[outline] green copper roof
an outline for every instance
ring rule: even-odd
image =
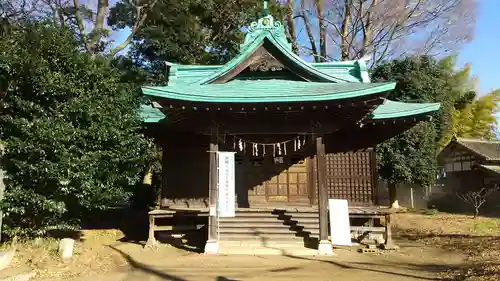
[[[192,85],[181,86],[143,87],[143,93],[147,95],[172,99],[189,101],[204,102],[283,102],[316,101],[335,100],[373,94],[391,90],[395,88],[395,83],[372,83],[368,84],[360,83],[331,83],[309,82],[278,80],[236,80],[223,84]]]
[[[347,82],[352,82],[357,83],[361,82],[365,83],[369,83],[370,81],[368,70],[366,70],[366,62],[359,60],[361,61],[323,62],[325,63],[312,63],[306,62],[310,67],[315,69],[318,71],[335,78]],[[220,72],[224,65],[180,65],[176,64],[170,68],[168,82],[169,85],[176,85],[199,84],[209,76],[213,75]]]
[[[144,123],[156,123],[165,118],[165,115],[157,108],[155,108],[150,105],[141,105],[140,110],[140,116]]]
[[[375,120],[397,118],[412,116],[423,114],[427,114],[436,111],[440,108],[440,103],[407,103],[385,100],[385,102],[381,105],[374,111],[369,119]],[[150,105],[143,105],[141,108],[141,117],[143,118],[144,122],[151,123],[157,122],[166,117],[158,108],[154,108]]]
[[[372,114],[371,119],[383,119],[396,118],[417,115],[424,114],[439,110],[440,106],[440,103],[408,103],[392,101],[386,99],[384,103],[376,108]]]
[[[294,65],[294,67],[299,68],[308,73],[319,82],[334,82],[338,83],[349,82],[358,82],[369,83],[370,81],[365,61],[361,60],[343,62],[317,63],[310,63],[305,61],[293,52],[291,44],[288,42],[284,28],[280,22],[274,20],[272,16],[268,15],[255,22],[251,23],[245,37],[244,43],[240,45],[240,54],[224,65],[208,66],[199,65],[195,66],[174,65],[170,68],[169,79],[169,85],[188,84],[208,84],[231,71],[252,55],[261,45],[268,46],[272,45],[274,52],[280,52],[281,60],[285,65]]]
[[[274,33],[270,32],[261,33],[250,42],[249,42],[247,46],[242,47],[242,52],[236,57],[221,68],[207,77],[198,82],[201,84],[208,84],[237,67],[241,63],[246,59],[251,56],[254,51],[263,44],[270,43],[274,45],[285,57],[288,62],[294,64],[316,77],[317,80],[323,82],[348,82],[346,80],[331,76],[313,67],[308,63],[303,60],[288,49],[288,46],[284,45],[281,39],[275,37]]]
[[[293,52],[291,44],[287,40],[284,27],[271,16],[266,14],[261,19],[250,24],[244,42],[240,46],[240,54],[226,64],[213,66],[193,65],[174,65],[170,68],[168,86],[158,87],[142,87],[143,94],[167,99],[180,100],[191,102],[238,103],[279,102],[296,102],[319,101],[346,99],[389,91],[395,89],[395,83],[371,83],[365,59],[353,61],[321,63],[314,63],[306,62]],[[239,67],[253,63],[249,58],[263,58],[259,48],[264,48],[266,52],[280,62],[285,68],[310,81],[301,81],[278,79],[270,75],[258,81],[257,76],[241,80],[237,75],[240,71]],[[440,105],[436,103],[418,104],[387,101],[381,105],[372,114],[371,119],[383,119],[425,114],[438,110]],[[144,109],[143,117],[151,122],[160,120],[165,117],[161,111],[150,106]]]

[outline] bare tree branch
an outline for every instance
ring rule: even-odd
[[[319,27],[319,45],[320,43],[319,61],[324,62],[327,54],[326,53],[326,35],[325,31],[326,29],[324,19],[324,0],[316,0],[316,14],[318,19]]]
[[[489,196],[490,195],[494,192],[499,190],[499,186],[497,185],[493,185],[495,186],[489,187],[484,186],[477,190],[471,190],[466,192],[460,193],[457,194],[457,197],[465,203],[466,203],[473,207],[475,212],[473,218],[477,218],[478,214],[479,216],[479,211],[481,207],[487,200]]]
[[[306,30],[310,43],[311,47],[311,51],[315,62],[319,62],[318,50],[317,50],[314,36],[312,32],[311,25],[310,20],[309,22],[308,12],[306,11],[305,4],[305,0],[301,0],[301,9],[300,13],[303,19]]]
[[[372,64],[377,64],[390,58],[404,54],[436,54],[449,53],[458,49],[472,38],[478,0],[435,0],[431,1],[417,0],[346,0],[340,1],[328,0],[325,8],[326,14],[309,13],[310,16],[322,17],[329,40],[332,44],[328,50],[328,56],[336,56],[340,59],[356,59],[364,56],[369,53],[373,56]],[[311,18],[309,26],[315,42],[320,42],[320,34],[315,33]],[[313,5],[319,0],[300,0]]]
[[[133,38],[138,31],[144,23],[147,17],[148,12],[152,10],[158,1],[159,0],[153,0],[152,2],[143,6],[136,6],[136,13],[137,17],[136,21],[133,26],[131,32],[127,38],[120,44],[116,47],[111,50],[110,49],[110,54],[112,57],[125,48],[130,44],[133,39]]]
[[[92,54],[96,53],[102,38],[104,30],[104,22],[106,13],[109,8],[109,4],[108,0],[98,0],[97,13],[94,24],[93,28],[89,35],[90,39],[88,44],[89,50]],[[78,0],[73,0],[76,1]]]
[[[82,43],[87,51],[90,51],[90,47],[88,43],[87,38],[86,31],[84,25],[82,13],[81,14],[79,2],[78,0],[73,0],[73,4],[75,11],[74,13],[75,15],[77,26],[79,30]]]
[[[286,10],[287,28],[288,26],[287,32],[288,30],[287,35],[292,44],[292,49],[294,53],[299,54],[299,50],[297,42],[297,37],[295,28],[295,24],[293,19],[294,17],[294,13],[293,4],[294,4],[293,0],[288,0],[287,3]]]

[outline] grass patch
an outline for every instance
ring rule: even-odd
[[[428,215],[424,212],[418,213],[398,214],[396,217],[396,236],[406,239],[417,241],[422,244],[449,250],[465,257],[465,262],[462,268],[448,272],[443,272],[443,280],[464,281],[496,281],[500,280],[500,219],[494,218],[479,217],[475,220],[471,216],[442,213],[435,213],[431,212],[432,215]]]
[[[499,230],[500,225],[498,220],[496,219],[486,219],[474,223],[472,227],[472,232],[479,235],[497,235]]]
[[[440,214],[439,210],[435,209],[431,209],[433,208],[429,209],[424,209],[422,213],[422,214],[426,215],[431,216],[439,215]]]

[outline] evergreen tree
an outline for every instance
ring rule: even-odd
[[[385,63],[375,68],[372,75],[374,81],[397,81],[396,89],[389,94],[388,99],[407,102],[439,102],[442,106],[439,112],[435,113],[431,122],[423,122],[401,135],[393,138],[377,146],[377,163],[379,176],[389,182],[391,199],[393,206],[397,207],[395,199],[395,187],[397,183],[414,183],[424,186],[432,184],[435,180],[437,167],[436,156],[443,138],[447,137],[451,129],[454,110],[466,106],[474,96],[469,82],[468,68],[454,72],[454,64],[455,58],[449,57],[439,61],[427,56],[422,57],[410,57]]]
[[[106,59],[79,51],[79,44],[74,33],[67,29],[61,29],[45,22],[15,25],[0,41],[0,93],[2,98],[0,104],[0,139],[5,143],[5,153],[1,161],[8,178],[5,195],[2,203],[8,235],[25,234],[42,234],[52,227],[77,226],[79,218],[95,210],[127,203],[133,186],[139,179],[147,157],[149,143],[141,134],[141,122],[138,111],[140,101],[137,88],[132,84],[122,81],[120,73],[109,65]]]
[[[471,104],[467,104],[464,108],[454,110],[453,114],[452,123],[450,134],[454,135],[458,137],[487,139],[485,140],[496,139],[498,122],[496,116],[499,110],[498,103],[500,100],[500,90],[495,90],[490,93],[474,100]]]

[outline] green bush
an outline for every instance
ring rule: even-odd
[[[138,89],[135,85],[122,81],[119,71],[110,66],[106,58],[88,55],[80,49],[74,33],[42,22],[13,26],[0,40],[0,138],[5,145],[5,153],[1,161],[7,175],[5,196],[1,206],[4,212],[7,235],[41,235],[51,228],[72,228],[78,225],[80,219],[96,210],[127,203],[134,185],[138,182],[146,160],[148,162],[150,142],[142,135],[138,109],[140,100]]]

